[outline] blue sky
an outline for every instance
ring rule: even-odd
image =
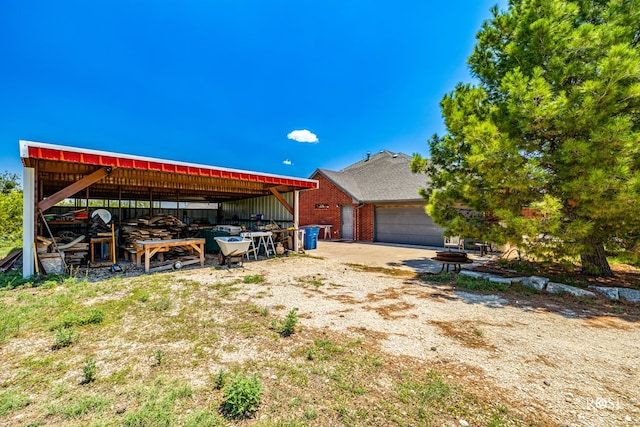
[[[218,0],[55,1],[5,0],[0,18],[0,172],[22,173],[17,142],[21,139],[307,178],[317,167],[338,170],[380,150],[428,155],[426,142],[433,133],[444,133],[439,102],[460,81],[471,81],[466,63],[482,21],[489,18],[492,4],[507,5],[505,0],[450,0],[442,3],[423,0],[371,1],[329,0],[264,1]]]

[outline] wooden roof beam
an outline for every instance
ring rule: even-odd
[[[284,198],[278,191],[274,186],[269,189],[271,192],[276,198],[287,210],[291,215],[294,215],[294,209]]]
[[[112,167],[103,167],[84,177],[43,200],[37,203],[37,208],[43,212],[65,199],[70,197],[82,190],[99,181],[108,175],[112,171]]]

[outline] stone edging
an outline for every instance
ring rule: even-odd
[[[580,288],[560,283],[551,282],[548,278],[539,276],[519,277],[508,278],[492,274],[469,270],[462,270],[459,274],[498,283],[510,284],[519,283],[524,286],[532,288],[541,291],[552,293],[566,292],[579,297],[595,297],[596,293]],[[622,299],[631,302],[640,302],[640,290],[617,287],[603,287],[590,285],[589,288],[594,290],[611,300],[618,300]]]

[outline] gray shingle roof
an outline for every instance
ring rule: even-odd
[[[393,153],[385,150],[371,156],[368,160],[364,159],[337,172],[319,168],[314,174],[321,173],[352,197],[357,202],[385,202],[408,201],[424,201],[418,193],[418,189],[427,186],[427,177],[423,174],[413,174],[410,169],[411,156],[401,153]]]

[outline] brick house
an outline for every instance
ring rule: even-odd
[[[418,193],[418,189],[426,185],[425,175],[412,173],[409,165],[412,157],[402,153],[394,153],[384,150],[336,172],[324,169],[318,169],[309,177],[319,181],[318,190],[304,191],[299,195],[300,213],[299,221],[301,225],[324,224],[331,224],[332,238],[337,239],[407,244],[433,246],[443,246],[444,241],[442,228],[434,224],[431,218],[424,211],[425,202]]]

